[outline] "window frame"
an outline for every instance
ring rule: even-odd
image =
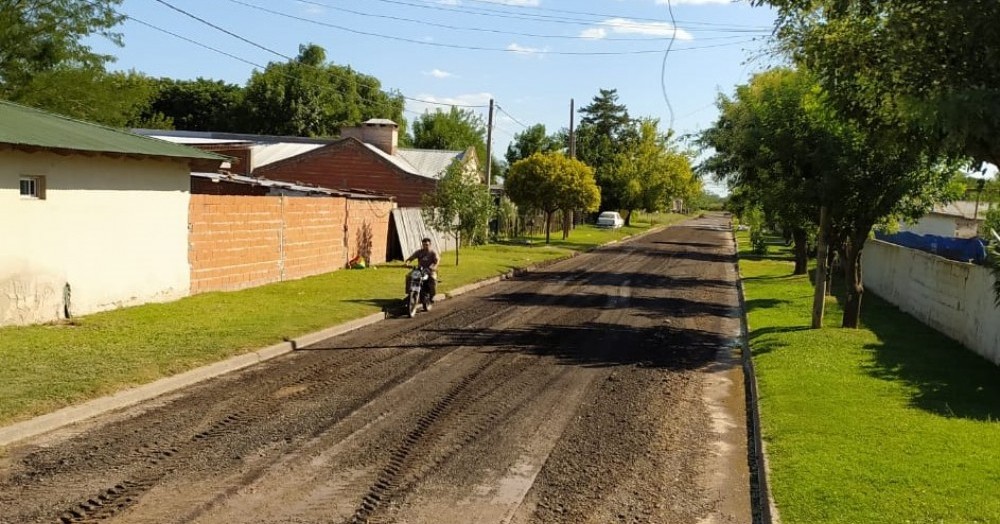
[[[19,179],[19,188],[20,198],[23,200],[45,200],[45,183],[44,176],[21,175]],[[29,184],[29,192],[25,194],[25,183]]]

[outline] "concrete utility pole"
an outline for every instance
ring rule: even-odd
[[[576,158],[575,143],[574,120],[574,99],[570,99],[570,113],[569,136],[569,158]]]
[[[486,164],[487,186],[488,191],[490,191],[492,186],[492,133],[494,117],[494,99],[491,98],[489,104],[487,135],[486,148]]]

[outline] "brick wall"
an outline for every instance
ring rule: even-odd
[[[191,268],[191,294],[212,291],[230,291],[330,272],[344,267],[352,255],[357,253],[356,234],[362,223],[369,222],[373,231],[373,262],[385,262],[389,218],[392,202],[381,200],[358,200],[341,197],[221,196],[220,195],[191,195],[189,214],[189,260]]]

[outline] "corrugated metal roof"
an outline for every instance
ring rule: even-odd
[[[433,150],[417,149],[402,149],[397,149],[397,155],[413,167],[419,175],[430,178],[439,179],[445,172],[450,165],[456,160],[462,160],[465,154],[464,151]]]
[[[281,143],[274,143],[272,144],[262,144],[254,145],[251,149],[251,172],[263,166],[303,154],[325,146],[326,144]]]
[[[350,190],[338,190],[316,186],[309,186],[264,178],[224,173],[192,172],[193,177],[217,181],[223,181],[246,185],[276,188],[305,193],[345,196],[358,199],[379,200],[391,200],[390,196]]]
[[[935,205],[931,213],[948,216],[965,218],[971,220],[976,212],[976,202],[972,201],[957,201],[944,204],[939,204]],[[990,202],[980,202],[978,209],[979,218],[983,218],[992,205]]]
[[[363,122],[363,124],[378,125],[390,125],[398,127],[398,124],[392,120],[388,119],[373,118]]]
[[[150,138],[103,126],[74,119],[0,100],[0,143],[26,147],[76,151],[206,160],[225,161],[224,157],[189,147]]]
[[[193,145],[208,145],[231,144],[239,145],[252,144],[252,142],[247,140],[216,139],[210,138],[186,137],[164,135],[144,134],[144,136],[178,144]]]

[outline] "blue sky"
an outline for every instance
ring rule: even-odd
[[[578,108],[589,103],[601,88],[614,88],[632,116],[658,117],[664,130],[672,119],[678,134],[698,132],[716,119],[714,104],[718,92],[730,93],[754,73],[775,64],[763,54],[774,19],[773,10],[726,0],[654,0],[125,0],[119,10],[133,18],[120,27],[126,45],[121,49],[98,39],[90,41],[96,50],[117,56],[113,69],[134,69],[149,75],[186,79],[202,77],[243,85],[257,66],[295,56],[301,43],[316,43],[327,49],[327,60],[379,78],[386,89],[396,89],[409,98],[405,117],[411,121],[431,105],[418,100],[485,107],[491,97],[502,110],[497,112],[494,149],[501,157],[513,135],[528,126],[542,122],[550,133],[568,125],[570,98]],[[179,9],[219,27],[214,28],[178,11]],[[664,59],[673,34],[672,52]],[[485,117],[486,108],[472,108]]]

